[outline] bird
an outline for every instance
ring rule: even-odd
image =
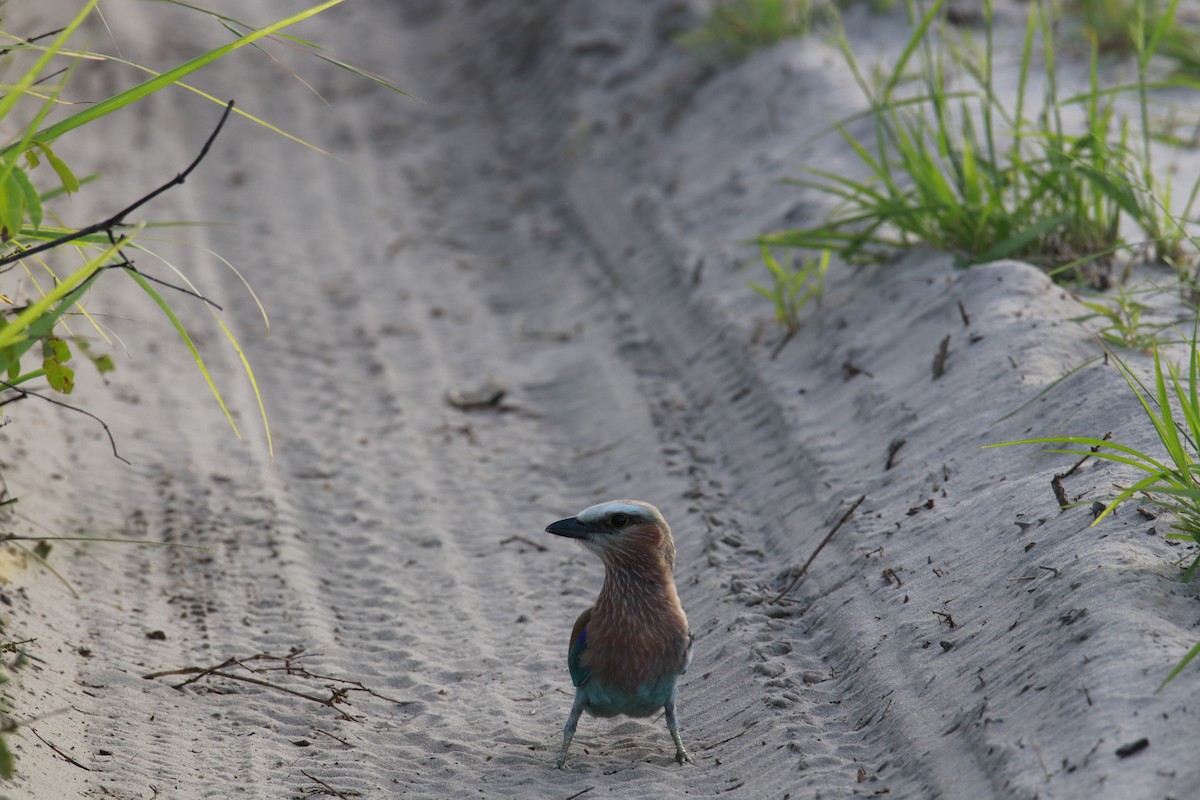
[[[631,716],[644,718],[662,710],[676,749],[675,759],[680,765],[694,761],[681,741],[676,712],[678,678],[686,672],[691,658],[692,635],[674,583],[675,545],[670,528],[657,507],[643,501],[617,500],[592,505],[572,517],[550,523],[545,532],[577,540],[605,564],[605,578],[595,604],[580,614],[570,635],[567,663],[576,694],[563,731],[563,743],[555,766],[563,770],[579,719],[584,711],[595,717]]]

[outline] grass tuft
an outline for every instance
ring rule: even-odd
[[[791,37],[805,36],[811,31],[815,17],[826,15],[832,6],[827,0],[726,0],[715,5],[703,25],[678,37],[676,41],[701,55],[718,60],[741,60],[757,50]]]
[[[1108,346],[1149,352],[1158,344],[1163,343],[1162,337],[1165,332],[1175,330],[1175,324],[1169,321],[1155,322],[1146,319],[1147,312],[1153,313],[1154,309],[1136,299],[1137,292],[1128,291],[1124,286],[1118,286],[1115,295],[1087,298],[1077,295],[1074,299],[1088,311],[1069,320],[1081,324],[1100,319],[1101,324],[1096,333]],[[1153,286],[1142,292],[1156,291]]]
[[[770,287],[751,281],[748,286],[773,303],[776,322],[784,328],[786,338],[790,339],[797,331],[800,325],[800,313],[809,302],[814,300],[819,303],[824,290],[825,277],[829,267],[831,255],[830,251],[823,251],[818,258],[793,258],[789,265],[785,266],[776,259],[767,246],[761,248],[762,260],[773,280]]]
[[[760,237],[763,244],[833,251],[847,261],[888,259],[896,249],[928,244],[955,255],[962,266],[1005,258],[1023,259],[1065,277],[1086,277],[1104,286],[1114,252],[1140,246],[1152,260],[1175,265],[1182,260],[1186,233],[1170,213],[1169,184],[1159,187],[1151,171],[1146,68],[1174,15],[1174,2],[1150,25],[1137,27],[1138,97],[1143,135],[1132,136],[1129,121],[1116,118],[1114,91],[1100,87],[1098,42],[1092,41],[1088,90],[1071,98],[1061,97],[1055,59],[1054,22],[1044,2],[1032,5],[1022,39],[1015,101],[1008,103],[998,95],[995,77],[995,44],[992,2],[985,2],[983,48],[946,46],[945,0],[936,0],[921,14],[911,0],[907,6],[912,33],[900,57],[889,69],[868,73],[858,61],[843,30],[836,40],[869,107],[865,113],[836,122],[833,127],[856,154],[868,177],[861,179],[817,168],[793,183],[833,199],[836,207],[824,222],[812,228],[777,232]],[[1133,245],[1121,236],[1126,219],[1146,234],[1144,243]],[[870,137],[855,136],[850,125],[864,117],[873,123]],[[1043,86],[1037,112],[1030,111],[1031,84]],[[1082,125],[1072,127],[1064,109],[1082,117]],[[1040,74],[1033,73],[1036,53],[1042,54]],[[1187,205],[1189,212],[1197,194],[1194,188]]]

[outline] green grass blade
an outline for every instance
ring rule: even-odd
[[[64,27],[51,44],[45,48],[35,63],[0,99],[0,119],[6,119],[17,103],[37,81],[42,72],[52,59],[56,57],[71,37],[97,5],[98,0],[89,0],[68,25]]]
[[[1156,691],[1161,691],[1166,685],[1183,671],[1188,665],[1200,652],[1200,642],[1197,642],[1176,665],[1158,687]]]
[[[161,89],[176,83],[186,76],[234,51],[340,4],[343,0],[326,0],[314,6],[251,32],[240,38],[202,54],[176,67],[115,95],[109,97],[39,131],[33,137],[36,141],[50,143],[68,132],[137,101]],[[89,9],[97,1],[90,0]]]
[[[209,387],[237,437],[242,438],[236,423],[199,352],[183,324],[171,307],[145,278],[136,271],[128,268],[125,271],[159,307],[175,329],[194,359],[204,379]]]

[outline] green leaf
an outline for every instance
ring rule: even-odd
[[[42,221],[43,213],[41,201],[38,193],[24,170],[15,166],[10,177],[20,190],[28,218],[34,230],[39,229]]]
[[[55,154],[48,144],[36,141],[32,144],[42,151],[51,167],[58,177],[64,191],[69,194],[79,190],[80,186],[79,181],[64,161]],[[32,149],[27,151],[32,154]]]
[[[86,358],[92,362],[98,372],[102,375],[109,372],[115,371],[115,365],[111,357],[106,354],[101,354],[97,355],[93,353],[86,339],[78,338],[74,340],[76,345]]]
[[[56,338],[48,338],[43,341],[43,367],[47,381],[52,389],[63,394],[70,394],[74,387],[74,370],[66,364],[71,358],[70,348],[66,341]]]
[[[107,353],[102,355],[93,357],[92,361],[99,373],[102,374],[115,371],[115,364],[112,359]]]
[[[0,370],[6,372],[9,381],[15,380],[20,373],[19,355],[14,348],[10,347],[0,348]],[[9,324],[6,316],[0,314],[0,330],[2,330]]]
[[[6,241],[19,234],[22,226],[24,211],[24,195],[12,176],[15,170],[11,170],[0,186],[0,240]]]
[[[15,776],[15,760],[12,751],[9,749],[6,737],[0,735],[0,777],[10,781]]]

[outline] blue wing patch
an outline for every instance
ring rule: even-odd
[[[582,686],[591,676],[590,669],[582,665],[582,655],[587,646],[587,626],[592,614],[592,608],[588,608],[578,618],[572,630],[571,639],[568,655],[568,665],[574,687]]]

